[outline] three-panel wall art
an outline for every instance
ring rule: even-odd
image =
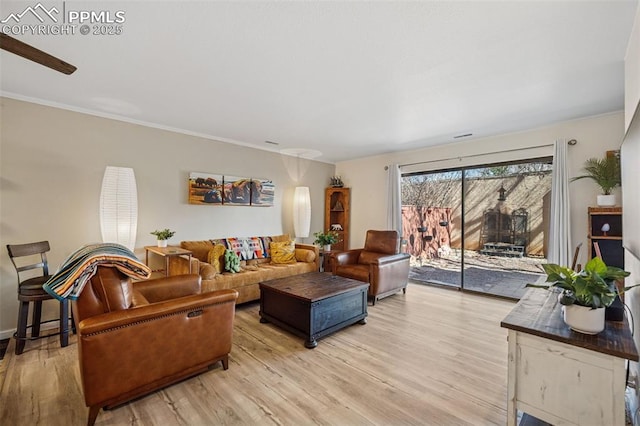
[[[254,178],[250,178],[195,172],[189,173],[189,203],[203,205],[227,205],[268,207],[273,206],[274,200],[274,192],[275,188],[273,182],[267,179]]]

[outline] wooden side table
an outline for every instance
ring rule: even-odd
[[[341,250],[334,250],[326,251],[322,249],[320,249],[321,262],[320,263],[320,272],[331,272],[332,270],[331,259],[332,255],[341,252]]]
[[[165,258],[165,276],[170,276],[169,269],[170,261],[170,257],[174,256],[178,256],[187,255],[189,259],[189,273],[192,273],[191,264],[192,252],[178,247],[165,247],[149,246],[145,246],[146,256],[146,264],[149,265],[149,252],[156,254]]]

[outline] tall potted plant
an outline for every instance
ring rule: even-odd
[[[578,273],[569,268],[563,267],[556,264],[548,264],[542,265],[547,275],[548,285],[541,285],[527,284],[528,287],[548,288],[555,287],[562,289],[562,293],[558,301],[564,306],[564,321],[575,331],[587,334],[596,334],[605,329],[605,308],[611,305],[619,293],[614,282],[630,275],[627,271],[614,267],[608,266],[599,258],[592,258],[585,266],[584,270]],[[624,287],[625,291],[638,285]]]
[[[580,176],[574,177],[571,181],[587,178],[592,179],[602,189],[602,194],[597,196],[597,204],[600,206],[612,206],[616,204],[615,195],[610,193],[613,189],[621,185],[620,162],[618,156],[607,156],[603,159],[591,158],[586,161],[583,169],[586,173]]]

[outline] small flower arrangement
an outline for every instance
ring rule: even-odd
[[[335,232],[329,231],[326,233],[318,232],[314,233],[315,241],[314,239],[314,244],[317,244],[321,246],[331,245],[337,243],[339,240],[339,235]]]
[[[169,228],[162,230],[156,230],[150,233],[151,234],[156,236],[158,241],[159,240],[166,240],[174,236],[175,235],[175,231],[171,231]]]

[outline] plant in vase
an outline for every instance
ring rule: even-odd
[[[611,194],[612,190],[621,185],[620,161],[617,156],[607,156],[603,159],[591,158],[586,161],[583,168],[586,174],[572,178],[571,181],[587,178],[592,179],[602,189],[602,194],[598,195],[597,202],[598,206],[612,206],[616,204],[615,195]]]
[[[558,300],[563,306],[564,321],[575,331],[587,334],[596,334],[605,329],[605,308],[612,304],[619,292],[616,287],[615,282],[631,274],[619,268],[606,265],[601,259],[596,257],[589,261],[581,272],[576,272],[569,268],[560,266],[556,264],[548,264],[542,265],[547,275],[546,281],[551,285],[541,285],[527,284],[527,287],[546,288],[556,287],[563,290]],[[637,286],[637,285],[625,287],[625,291]]]
[[[319,232],[314,233],[315,238],[314,243],[322,247],[324,251],[330,251],[332,244],[336,244],[339,240],[339,235],[335,232],[329,231],[325,233]]]
[[[175,235],[175,231],[171,231],[169,228],[161,230],[156,230],[150,233],[150,234],[155,235],[157,239],[157,243],[158,247],[167,247],[167,240]]]

